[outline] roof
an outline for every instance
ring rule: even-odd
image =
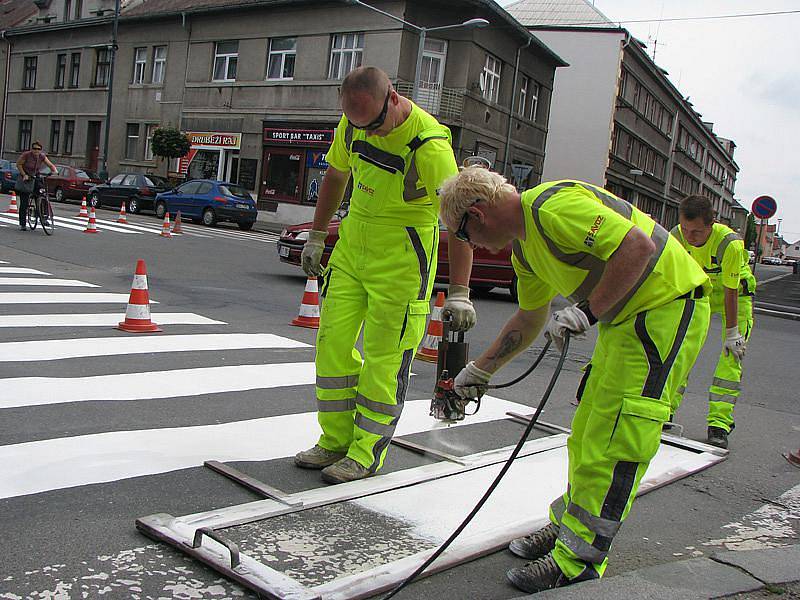
[[[613,22],[600,11],[586,0],[519,0],[507,6],[506,10],[520,22],[525,27],[547,26],[564,27],[620,28],[617,24]]]
[[[0,29],[10,28],[19,25],[38,14],[38,9],[32,0],[3,0],[0,4]]]
[[[140,3],[128,10],[124,11],[125,16],[141,16],[159,13],[199,12],[204,9],[223,8],[235,8],[245,6],[256,6],[260,4],[268,5],[277,3],[265,0],[149,0],[144,0],[144,2]]]

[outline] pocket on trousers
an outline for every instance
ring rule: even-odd
[[[657,400],[641,396],[631,395],[624,395],[622,405],[608,447],[607,456],[614,459],[633,462],[649,462],[658,450],[663,423],[669,420],[670,411],[669,406],[661,403]]]
[[[418,346],[424,334],[428,315],[430,311],[429,300],[415,300],[408,303],[401,331],[399,343],[399,348],[404,350],[414,348]]]

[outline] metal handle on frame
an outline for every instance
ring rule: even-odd
[[[227,548],[230,554],[231,569],[235,569],[240,563],[240,554],[237,544],[218,533],[209,527],[204,527],[196,529],[191,548],[196,549],[201,546],[203,534],[221,544]]]

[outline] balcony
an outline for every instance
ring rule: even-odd
[[[423,82],[418,105],[426,111],[442,120],[451,121],[460,121],[462,117],[464,104],[464,97],[467,89],[443,87],[437,84]],[[394,86],[398,93],[409,98],[413,97],[413,83],[399,79]]]

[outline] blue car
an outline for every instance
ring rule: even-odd
[[[247,190],[239,185],[215,180],[202,179],[187,182],[172,191],[159,193],[156,197],[154,210],[157,217],[162,219],[167,212],[174,216],[180,210],[182,217],[199,221],[208,226],[212,226],[219,222],[235,222],[241,230],[251,230],[257,218],[257,210],[255,201]]]
[[[16,180],[19,172],[16,166],[16,163],[8,160],[0,159],[0,186],[2,193],[10,193],[15,187]]]

